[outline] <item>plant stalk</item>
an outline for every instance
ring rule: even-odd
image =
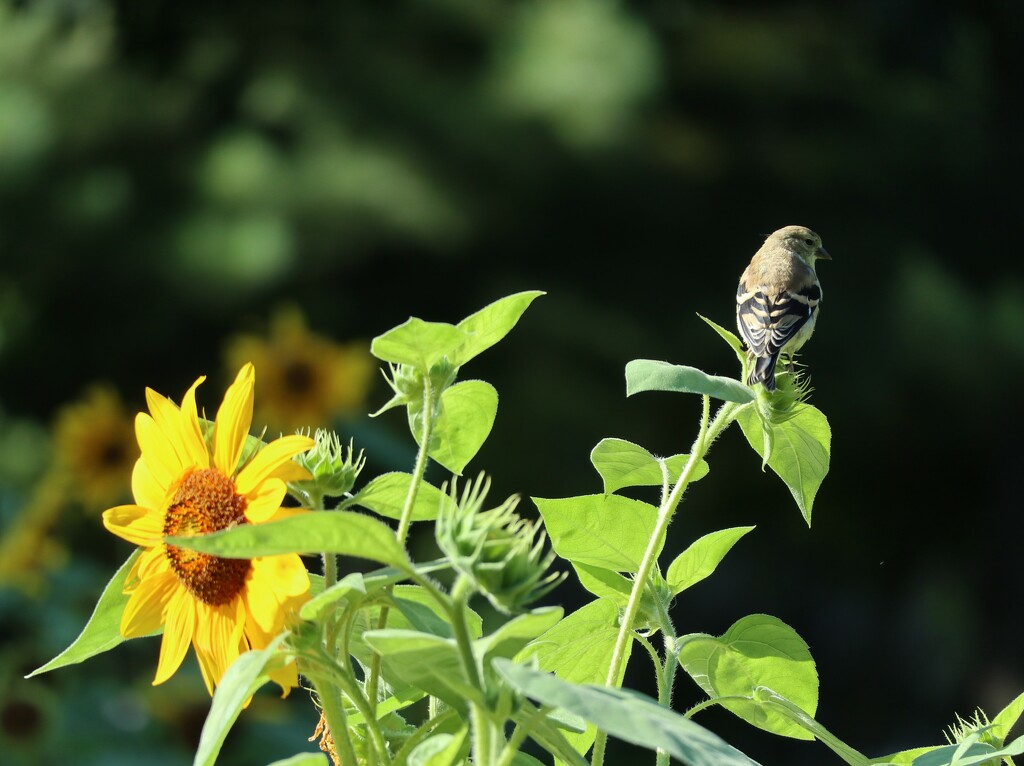
[[[699,433],[692,446],[689,458],[672,490],[659,507],[657,520],[634,580],[629,599],[620,621],[620,626],[605,682],[605,686],[618,687],[624,674],[626,652],[632,639],[633,627],[640,605],[642,596],[664,542],[666,532],[682,496],[692,479],[692,475],[714,441],[735,418],[741,405],[731,402],[724,403],[710,424],[710,398],[704,395]],[[596,736],[592,761],[592,766],[603,766],[607,737],[605,732],[599,731]]]

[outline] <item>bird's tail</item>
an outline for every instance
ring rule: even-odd
[[[754,363],[754,366],[747,378],[747,385],[751,386],[762,381],[767,391],[773,391],[776,389],[775,376],[775,369],[778,358],[778,354],[774,354],[766,357],[757,357]]]

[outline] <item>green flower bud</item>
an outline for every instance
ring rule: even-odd
[[[539,522],[528,522],[515,514],[519,496],[512,496],[495,509],[481,511],[491,480],[481,474],[476,483],[468,482],[459,500],[454,483],[451,492],[452,502],[443,506],[435,527],[437,542],[458,572],[472,581],[477,591],[484,594],[496,608],[507,614],[520,611],[556,586],[565,575],[547,571],[555,557],[554,551],[544,552],[545,535]]]
[[[394,396],[371,416],[376,416],[395,407],[409,405],[411,413],[421,411],[423,406],[424,374],[419,368],[403,364],[396,365],[390,364],[391,378],[385,376],[385,380],[394,392]],[[451,364],[445,357],[431,367],[428,374],[435,404],[440,401],[440,394],[454,383],[457,377],[458,368]]]
[[[308,470],[313,477],[309,480],[289,482],[289,489],[301,495],[325,497],[337,497],[348,493],[354,485],[365,463],[363,450],[355,457],[351,439],[346,450],[335,432],[317,428],[314,438],[316,444],[309,451],[294,458],[295,462]]]
[[[1002,740],[993,729],[994,728],[984,711],[978,708],[970,719],[964,719],[957,713],[957,722],[948,727],[948,732],[943,732],[949,744],[959,744],[968,739],[991,746],[998,749],[1002,746]],[[978,766],[999,766],[1002,760],[997,758],[990,761],[984,761]]]

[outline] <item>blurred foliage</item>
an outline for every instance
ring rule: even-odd
[[[1024,364],[1024,277],[1016,260],[1016,192],[1022,160],[1018,113],[1023,6],[998,0],[785,2],[461,0],[292,6],[260,0],[243,6],[100,0],[0,0],[0,612],[0,746],[6,763],[43,764],[73,746],[77,763],[185,764],[206,704],[197,675],[171,691],[147,688],[154,642],[129,642],[110,658],[28,683],[19,676],[73,639],[107,577],[127,554],[96,522],[113,490],[76,459],[106,455],[116,467],[124,426],[100,426],[139,410],[146,385],[179,397],[195,377],[266,349],[265,370],[308,347],[346,349],[413,314],[448,321],[515,289],[542,288],[550,295],[498,355],[481,360],[480,373],[502,393],[494,434],[476,461],[495,475],[497,492],[563,497],[594,485],[586,455],[601,437],[620,436],[672,455],[698,415],[683,406],[673,423],[655,414],[661,403],[624,400],[621,367],[631,357],[661,358],[734,373],[693,312],[730,326],[735,279],[765,233],[794,222],[817,229],[837,260],[822,267],[824,317],[805,359],[835,435],[833,469],[822,488],[811,533],[787,512],[789,497],[771,480],[693,489],[688,535],[728,525],[758,524],[743,558],[723,568],[713,590],[689,591],[680,607],[713,634],[745,611],[777,614],[809,640],[823,679],[820,714],[842,738],[878,754],[933,739],[954,711],[997,710],[1023,687],[1016,541],[1022,532],[1016,472],[1024,456],[1012,406]],[[333,417],[377,469],[409,468],[401,424],[362,416],[385,400],[357,360],[351,367],[352,398],[285,410],[296,418]],[[303,699],[256,713],[225,751],[225,764],[284,756],[315,726]],[[765,762],[815,763],[819,752],[761,737],[712,712],[704,722]],[[750,467],[745,445],[724,439],[710,470]],[[878,730],[877,694],[905,719],[902,728]],[[299,317],[294,341],[281,328],[289,310]]]

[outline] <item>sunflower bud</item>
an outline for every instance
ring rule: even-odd
[[[555,556],[553,551],[544,552],[545,535],[539,524],[527,522],[514,513],[519,498],[513,495],[495,509],[481,511],[491,480],[482,475],[475,483],[469,482],[463,490],[461,500],[457,497],[454,483],[451,492],[452,502],[443,506],[435,527],[437,542],[458,572],[472,581],[478,591],[484,594],[496,608],[506,614],[520,611],[556,586],[565,575],[547,571]]]
[[[289,482],[289,489],[301,495],[315,494],[322,497],[337,497],[348,493],[354,485],[365,463],[363,450],[355,457],[351,439],[346,450],[336,433],[323,429],[317,429],[314,436],[315,444],[309,451],[292,458],[300,465],[308,470],[313,477],[308,480]]]
[[[422,411],[425,374],[419,369],[408,364],[390,365],[391,378],[385,376],[385,380],[394,392],[393,397],[371,416],[376,416],[390,409],[400,406],[410,406],[410,412]],[[441,393],[455,382],[459,368],[451,364],[445,357],[431,367],[428,374],[435,404],[439,401]]]

